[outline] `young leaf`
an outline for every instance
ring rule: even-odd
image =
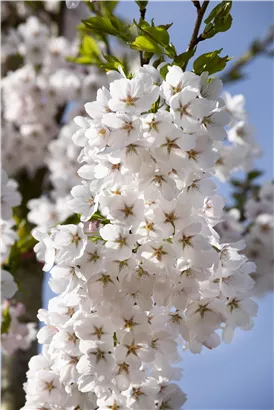
[[[208,24],[217,17],[219,16],[228,15],[231,9],[232,5],[232,1],[223,1],[215,7],[210,13],[209,15],[204,21],[205,24]]]
[[[219,32],[224,32],[228,30],[231,26],[232,22],[232,15],[231,17],[230,12],[232,5],[232,1],[223,1],[215,7],[211,12],[204,22],[205,22],[206,26],[202,34],[202,38],[211,38]]]
[[[179,66],[179,67],[183,67],[183,65],[191,59],[195,53],[196,49],[195,47],[194,49],[186,52],[184,52],[177,56],[174,60],[173,64]]]
[[[106,70],[118,70],[119,65],[120,66],[124,69],[124,62],[118,58],[113,56],[105,55],[103,55],[107,63],[102,63],[98,66],[101,68],[103,68]]]
[[[94,64],[94,59],[92,57],[88,56],[82,56],[78,57],[67,57],[66,60],[77,64],[81,64],[85,65]]]
[[[114,10],[118,4],[118,1],[102,1],[101,3],[103,8],[105,12],[105,14],[111,14]]]
[[[174,58],[176,55],[176,51],[175,47],[171,44],[170,43],[170,37],[166,27],[164,25],[160,26],[150,26],[147,21],[143,21],[140,23],[136,23],[135,21],[135,25],[144,33],[145,37],[149,38],[151,39],[153,43],[157,44],[160,48],[158,46],[158,52],[154,51],[155,53],[160,54],[160,53],[168,55],[170,58]],[[160,52],[160,50],[161,46],[163,48]]]
[[[231,59],[227,56],[223,57],[218,56],[222,50],[223,49],[219,49],[212,52],[206,53],[198,57],[194,62],[193,66],[194,72],[198,75],[202,74],[201,73],[206,71],[211,75],[219,71],[222,71],[225,67],[227,62]]]
[[[88,35],[84,35],[82,41],[80,48],[80,54],[86,56],[97,56],[97,58],[100,54],[100,51],[98,46],[96,40],[92,38],[92,37]]]
[[[141,35],[142,36],[138,36],[133,43],[130,44],[131,48],[137,50],[141,51],[145,51],[157,54],[164,54],[164,49],[159,45],[151,38],[147,36]]]
[[[125,41],[129,40],[128,39],[128,30],[129,26],[120,21],[118,18],[113,15],[108,16],[110,17],[95,16],[97,17],[91,17],[88,19],[82,21],[86,28],[90,30],[95,33],[102,35],[103,34],[107,34],[119,37],[120,38]]]

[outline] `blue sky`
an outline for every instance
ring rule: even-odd
[[[274,405],[273,396],[274,385],[273,376],[273,313],[274,309],[273,296],[269,295],[259,302],[259,313],[253,330],[248,332],[238,331],[231,345],[223,345],[212,351],[205,350],[199,355],[194,355],[188,352],[183,353],[183,362],[184,376],[182,382],[182,387],[189,397],[184,409],[206,409],[210,410],[233,409],[273,409]],[[257,161],[256,166],[265,172],[261,180],[273,178],[273,63],[269,57],[259,57],[244,70],[249,77],[225,88],[233,94],[242,93],[246,96],[246,108],[249,114],[249,119],[256,129],[257,138],[264,152],[264,156]],[[199,45],[197,54],[223,48],[223,53],[237,58],[247,49],[252,39],[263,36],[268,28],[273,22],[273,3],[261,1],[235,1],[232,8],[233,22],[232,28],[227,33],[221,33]],[[147,10],[147,19],[155,18],[155,24],[174,23],[170,30],[171,39],[179,52],[185,51],[191,35],[195,18],[195,7],[188,1],[150,1]],[[130,20],[134,17],[138,19],[138,8],[134,1],[120,2],[116,13]],[[228,196],[228,187],[224,185],[219,187],[223,195]],[[48,300],[48,290],[46,290],[44,299]]]

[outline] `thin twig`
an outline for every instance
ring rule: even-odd
[[[141,22],[145,20],[146,10],[146,8],[141,9],[140,7],[140,17],[139,24],[141,24]],[[143,55],[143,51],[141,51],[139,52],[140,58],[140,65],[143,66],[146,62]]]
[[[209,1],[204,1],[201,7],[199,3],[199,8],[197,7],[199,2],[194,1],[196,2],[193,2],[197,10],[197,16],[194,28],[192,35],[187,51],[192,51],[199,42],[204,40],[199,34],[200,27],[203,19],[203,17],[209,4]],[[187,66],[187,61],[182,69],[185,70]]]
[[[201,8],[200,3],[199,1],[194,1],[192,0],[192,2],[197,9],[198,10]]]
[[[255,40],[251,45],[248,51],[247,51],[237,60],[235,62],[231,67],[221,78],[224,83],[226,83],[242,78],[243,75],[239,72],[243,67],[247,65],[259,55],[264,54],[268,55],[267,47],[274,42],[274,26],[271,26],[268,33],[264,39],[260,40]]]

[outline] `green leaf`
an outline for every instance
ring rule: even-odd
[[[101,215],[99,211],[98,211],[94,213],[89,220],[92,221],[97,221],[103,224],[109,224],[110,222],[110,220],[109,220],[102,215]]]
[[[10,325],[11,321],[11,317],[9,312],[9,308],[8,306],[3,310],[2,315],[1,331],[1,335],[8,332]]]
[[[225,68],[226,64],[229,60],[231,60],[232,59],[227,56],[223,57],[218,56],[222,50],[223,49],[219,49],[212,52],[206,53],[198,57],[194,62],[193,66],[194,72],[198,75],[202,74],[201,73],[206,71],[211,75],[217,72],[221,71]]]
[[[137,37],[133,43],[131,43],[130,47],[133,49],[141,51],[145,51],[157,54],[164,54],[164,49],[151,38],[147,36],[143,35],[141,35]]]
[[[148,22],[142,21],[138,24],[135,20],[135,24],[145,36],[145,37],[151,39],[151,42],[158,45],[158,51],[151,51],[157,54],[165,54],[172,58],[176,57],[176,50],[174,45],[170,44],[170,37],[166,27],[170,28],[170,25],[164,26],[165,25],[157,26],[150,26]],[[151,50],[144,49],[141,51],[149,51]]]
[[[168,72],[168,67],[171,65],[167,64],[165,65],[163,65],[160,69],[160,74],[165,81],[166,77],[166,76]]]
[[[11,248],[8,261],[8,269],[12,275],[13,274],[14,274],[18,268],[20,264],[20,250],[17,245],[17,242],[15,242]]]
[[[145,10],[148,3],[148,1],[136,1],[134,2],[138,5],[140,10]]]
[[[259,177],[263,174],[263,171],[259,170],[253,170],[249,172],[248,172],[247,176],[247,180],[250,181],[255,179]]]
[[[103,55],[107,62],[108,63],[101,63],[99,66],[100,68],[104,68],[106,70],[118,70],[119,66],[121,66],[124,70],[124,62],[120,59],[116,57],[107,55]]]
[[[26,236],[25,237],[18,241],[17,245],[20,251],[20,253],[24,253],[29,251],[29,250],[33,249],[33,248],[37,242],[37,240],[30,234]]]
[[[74,63],[86,65],[84,64],[94,64],[94,59],[92,57],[88,56],[81,56],[79,57],[68,57],[66,60]]]
[[[83,24],[94,32],[99,34],[101,33],[115,35],[119,34],[117,29],[113,25],[109,17],[102,17],[96,16],[98,17],[92,17],[86,20],[83,20]]]
[[[159,25],[158,27],[163,28],[166,30],[168,30],[173,24],[173,22],[168,24],[163,25]]]
[[[183,67],[185,63],[186,63],[192,58],[196,51],[196,48],[193,48],[195,49],[182,53],[176,57],[175,58],[173,64],[179,66],[179,67]]]
[[[116,1],[102,1],[101,3],[103,8],[105,12],[105,14],[111,14],[114,10],[118,4],[120,2]]]
[[[76,214],[74,214],[70,216],[65,220],[61,222],[61,225],[74,224],[78,224],[80,221],[80,215]]]
[[[225,15],[229,14],[230,11],[232,6],[232,1],[224,1],[219,4],[211,11],[209,15],[204,21],[205,24],[208,24],[218,16],[221,15]]]
[[[161,56],[153,62],[153,65],[156,69],[159,65],[160,64],[165,61],[163,56]]]
[[[242,187],[243,183],[242,181],[234,179],[231,179],[230,182],[233,186],[238,188]]]
[[[97,64],[101,62],[100,57],[100,50],[97,43],[95,39],[90,36],[86,34],[83,34],[82,39],[79,50],[79,57],[75,57],[71,56],[66,59],[71,62],[85,65],[86,64],[94,64],[99,65]]]
[[[204,22],[205,22],[206,26],[202,34],[202,38],[210,38],[214,36],[219,32],[225,32],[231,27],[232,23],[232,17],[230,12],[232,5],[232,1],[223,1],[214,8]]]
[[[116,36],[126,41],[128,40],[128,30],[129,26],[120,21],[118,18],[113,15],[108,16],[110,17],[95,16],[97,17],[91,17],[88,19],[82,21],[86,28],[99,35],[106,34]]]
[[[82,39],[82,42],[79,50],[81,55],[88,56],[95,56],[99,57],[100,53],[100,50],[95,39],[88,35],[84,35]]]
[[[169,33],[165,27],[166,26],[150,26],[148,22],[144,21],[139,22],[141,23],[135,23],[140,30],[151,37],[154,40],[158,43],[163,46],[165,46],[169,45],[170,39]]]

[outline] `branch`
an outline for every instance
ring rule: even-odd
[[[143,21],[145,20],[146,10],[146,8],[143,8],[139,7],[140,13],[140,17],[139,24]],[[140,65],[142,66],[147,62],[144,58],[143,50],[139,52],[140,58]]]
[[[231,82],[239,79],[243,77],[243,75],[240,71],[243,67],[247,65],[252,61],[259,55],[265,54],[269,56],[269,51],[267,50],[268,46],[272,44],[274,40],[274,26],[271,26],[268,33],[265,38],[261,40],[257,40],[253,41],[249,48],[232,66],[221,78],[224,84],[225,83]]]
[[[197,10],[197,16],[194,28],[190,42],[188,46],[187,51],[192,51],[199,42],[204,40],[204,38],[200,36],[199,37],[199,32],[203,17],[209,4],[209,1],[204,1],[201,7],[199,2],[195,1],[193,1],[193,3]],[[187,65],[187,61],[182,69],[186,70]]]
[[[195,6],[197,9],[197,16],[194,28],[192,35],[187,51],[193,50],[194,48],[199,42],[204,40],[203,38],[199,37],[199,32],[203,17],[209,4],[209,1],[204,1],[201,7],[199,8],[198,9],[196,4]]]
[[[192,0],[192,2],[197,9],[198,10],[201,8],[200,3],[199,1],[194,1]]]

